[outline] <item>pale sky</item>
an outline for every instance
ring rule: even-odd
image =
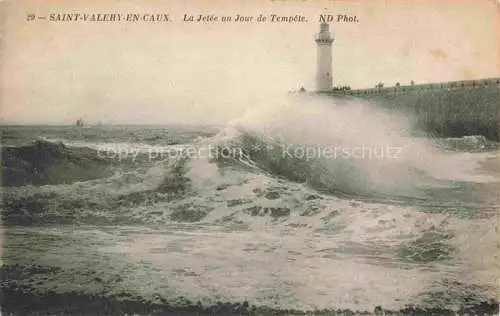
[[[349,85],[355,88],[373,87],[379,80],[388,85],[413,80],[417,83],[470,79],[500,76],[500,4],[498,0],[458,0],[382,1],[368,0],[346,1],[270,1],[218,0],[212,1],[90,0],[6,0],[1,3],[3,19],[1,57],[1,89],[0,118],[3,123],[48,124],[70,124],[80,117],[89,122],[153,124],[188,123],[222,124],[240,115],[257,103],[265,102],[268,95],[275,95],[304,86],[310,90],[314,89],[316,50],[314,35],[318,30],[320,13],[356,15],[360,23],[331,23],[335,39],[332,48],[334,85]],[[173,20],[169,23],[139,22],[51,22],[47,20],[26,21],[29,13],[43,16],[60,13],[166,13]],[[245,15],[305,15],[308,23],[187,23],[182,21],[184,14]]]

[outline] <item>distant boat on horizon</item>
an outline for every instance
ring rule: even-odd
[[[75,125],[78,127],[83,127],[84,125],[84,123],[82,119],[80,118],[76,121]]]

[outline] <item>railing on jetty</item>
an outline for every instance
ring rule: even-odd
[[[489,78],[485,79],[468,80],[460,81],[456,81],[441,83],[418,84],[408,85],[403,85],[388,87],[381,87],[365,89],[347,90],[335,90],[324,92],[322,93],[341,95],[357,95],[355,96],[363,95],[386,94],[398,94],[423,91],[442,90],[451,90],[469,87],[473,88],[490,87],[495,87],[500,88],[500,78]]]

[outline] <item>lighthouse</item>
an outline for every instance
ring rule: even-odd
[[[316,84],[316,88],[319,92],[332,90],[333,85],[332,78],[332,56],[331,47],[334,40],[329,30],[329,24],[324,22],[320,24],[320,32],[316,34],[315,41],[317,45],[317,63]]]

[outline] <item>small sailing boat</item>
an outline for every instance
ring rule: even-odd
[[[83,127],[84,125],[84,123],[82,119],[80,118],[76,121],[75,125],[78,127]]]

